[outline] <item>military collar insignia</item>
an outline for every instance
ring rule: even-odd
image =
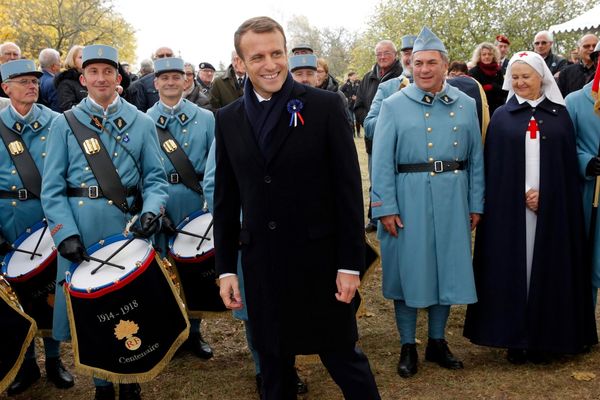
[[[24,127],[22,122],[16,121],[12,127],[13,130],[19,133],[22,133]]]
[[[455,100],[452,98],[446,94],[445,94],[441,96],[440,99],[443,103],[448,104],[452,103]]]
[[[427,104],[431,104],[433,103],[434,97],[427,94],[425,94],[421,100],[422,102]]]
[[[157,120],[156,125],[164,129],[166,127],[168,120],[168,118],[162,115],[160,115]]]
[[[121,131],[128,125],[126,121],[121,117],[119,117],[113,120],[113,122],[119,131]]]
[[[184,113],[182,113],[178,115],[178,118],[182,124],[185,124],[189,119],[189,117]]]
[[[37,120],[30,124],[31,127],[34,132],[40,130],[42,128],[42,124]]]
[[[101,122],[101,117],[100,117],[93,115],[92,115],[90,119],[90,125],[95,128],[101,131],[103,130],[103,126]]]

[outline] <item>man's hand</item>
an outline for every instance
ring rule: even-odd
[[[219,279],[220,295],[225,306],[229,309],[234,310],[238,310],[243,308],[243,305],[240,293],[237,275],[232,275]]]
[[[346,303],[350,303],[354,297],[357,289],[360,285],[360,279],[359,275],[350,274],[342,272],[337,273],[336,283],[338,292],[335,295],[336,299],[341,302]]]
[[[525,194],[526,205],[527,207],[528,208],[534,212],[537,213],[539,202],[539,191],[538,191],[531,189]]]
[[[401,220],[399,215],[389,215],[387,216],[380,217],[380,222],[384,225],[384,230],[394,237],[398,237],[397,227],[403,230],[404,226]]]
[[[471,213],[470,216],[470,220],[471,230],[474,230],[480,221],[481,219],[481,214],[473,213]]]

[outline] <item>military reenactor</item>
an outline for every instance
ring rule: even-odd
[[[471,259],[471,231],[477,224],[483,211],[484,186],[482,145],[474,100],[445,82],[448,60],[445,45],[428,29],[424,27],[415,41],[412,59],[414,83],[383,101],[374,134],[372,208],[374,217],[378,218],[383,272],[383,296],[393,300],[402,347],[397,369],[400,376],[409,377],[417,373],[418,361],[415,337],[417,312],[419,308],[427,308],[429,315],[429,338],[424,358],[448,369],[460,369],[464,366],[451,352],[445,339],[445,328],[451,304],[471,304],[477,301]]]
[[[155,86],[159,93],[159,101],[146,112],[156,125],[163,154],[162,154],[169,183],[168,190],[169,196],[162,225],[162,232],[158,235],[157,244],[165,256],[168,248],[168,239],[175,234],[175,227],[188,215],[204,207],[204,198],[201,187],[208,154],[214,135],[214,118],[211,112],[200,108],[182,97],[185,77],[184,61],[179,58],[162,58],[154,61],[155,79]],[[209,359],[214,355],[211,347],[202,338],[199,318],[190,318],[191,327],[190,334],[185,346],[201,359]],[[166,144],[169,139],[175,142],[181,153]]]
[[[58,117],[52,125],[52,133],[48,138],[47,156],[43,175],[42,194],[42,203],[59,255],[57,281],[64,280],[66,271],[71,263],[80,263],[87,258],[86,248],[107,237],[121,233],[134,214],[141,213],[138,234],[148,238],[158,230],[159,222],[156,217],[167,202],[167,183],[159,151],[154,121],[118,96],[116,89],[121,80],[117,70],[118,55],[116,49],[103,45],[91,45],[83,48],[83,65],[82,84],[88,88],[88,96],[70,111]],[[57,285],[55,302],[54,335],[57,340],[68,340],[70,334],[63,288]],[[94,377],[96,388],[96,399],[115,399],[115,392],[112,383]],[[139,384],[121,384],[119,388],[119,399],[139,399],[141,390]],[[87,156],[102,152],[110,163],[107,167],[99,167],[98,162],[88,161]],[[90,133],[91,137],[80,144],[83,132]]]
[[[10,106],[0,111],[0,133],[3,143],[0,147],[0,192],[0,258],[12,250],[11,244],[27,229],[44,218],[40,197],[41,189],[41,174],[43,170],[46,153],[46,146],[51,124],[58,114],[46,107],[37,103],[39,92],[39,79],[43,74],[36,70],[34,62],[30,60],[14,60],[1,65],[1,73],[3,78],[2,87],[10,99]],[[50,337],[43,337],[46,361],[45,362],[47,378],[58,388],[71,388],[74,384],[73,376],[65,369],[60,359],[59,348],[60,342]],[[24,362],[15,379],[8,390],[8,395],[15,395],[24,391],[40,378],[40,371],[36,361],[35,347],[33,342],[27,350]]]

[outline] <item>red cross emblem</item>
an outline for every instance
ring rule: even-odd
[[[524,53],[520,53],[519,56],[522,57],[526,56],[529,54],[526,52],[522,52]]]

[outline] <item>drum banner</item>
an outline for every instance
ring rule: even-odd
[[[150,258],[135,271],[133,279],[126,279],[111,286],[109,290],[87,293],[77,293],[65,288],[76,370],[83,374],[117,383],[136,383],[150,381],[160,373],[189,335],[189,323],[185,314],[184,305],[157,254]]]
[[[19,304],[16,296],[0,276],[0,319],[2,328],[0,330],[0,393],[7,389],[15,378],[24,359],[26,351],[34,338],[37,329],[35,321],[31,317],[24,313]]]

